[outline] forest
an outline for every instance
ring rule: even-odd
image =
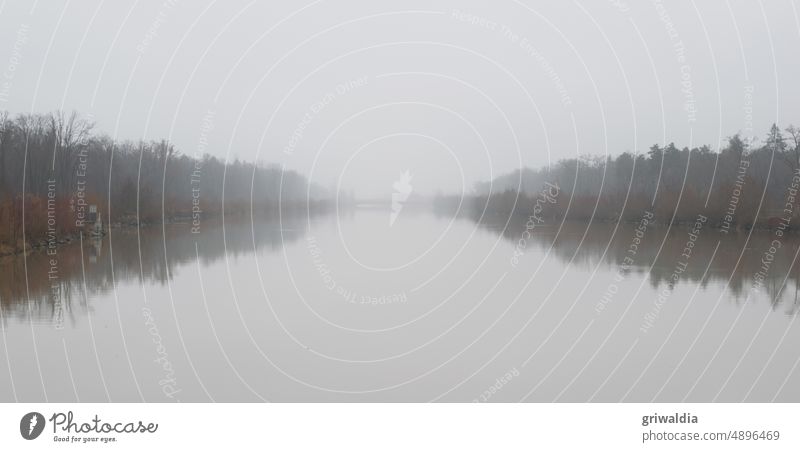
[[[87,228],[88,206],[94,205],[105,226],[143,225],[176,220],[196,221],[201,217],[255,213],[270,216],[279,207],[290,210],[324,210],[327,194],[294,171],[236,160],[227,162],[206,154],[199,156],[183,154],[169,141],[116,141],[107,135],[95,132],[93,123],[75,113],[21,114],[14,116],[0,110],[0,255],[12,254],[56,240],[68,240]],[[709,217],[711,225],[726,231],[775,226],[781,223],[788,229],[799,227],[796,195],[800,172],[800,128],[772,126],[763,140],[745,140],[738,133],[727,139],[727,144],[716,152],[708,146],[680,149],[673,144],[651,146],[647,152],[625,152],[616,156],[587,156],[563,160],[545,169],[524,168],[477,185],[467,204],[472,216],[484,218],[541,215],[541,220],[571,220],[587,222],[638,221],[645,211],[653,212],[656,221],[663,224],[689,223],[699,214]],[[440,196],[434,202],[439,211],[457,205],[457,197]],[[542,202],[541,193],[549,186],[548,202]]]
[[[301,174],[279,168],[234,160],[226,162],[210,155],[192,156],[182,153],[166,140],[117,142],[110,136],[94,132],[94,124],[76,113],[20,114],[12,117],[9,113],[0,111],[0,255],[15,253],[53,241],[69,240],[86,228],[90,205],[96,206],[96,213],[105,225],[142,225],[180,219],[193,220],[223,214],[243,214],[253,212],[268,215],[278,209],[307,209],[307,199],[312,208],[322,208],[324,193],[319,187],[311,186]]]
[[[798,216],[796,195],[800,162],[800,128],[790,126],[783,130],[773,124],[763,141],[754,142],[743,139],[738,133],[727,139],[727,144],[716,152],[708,146],[680,149],[671,143],[664,146],[654,145],[645,153],[623,153],[615,157],[590,156],[563,160],[548,168],[519,170],[477,185],[475,194],[471,200],[471,215],[487,217],[529,216],[539,203],[542,220],[615,221],[636,222],[647,211],[654,213],[656,222],[663,224],[683,224],[691,222],[700,214],[707,216],[711,225],[724,231],[760,227],[774,227],[780,223],[789,223],[787,229],[800,228],[800,222],[790,221]],[[557,199],[541,204],[541,191],[552,185],[559,187]],[[437,200],[440,206],[452,205],[454,201],[443,198]]]

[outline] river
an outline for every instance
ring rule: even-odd
[[[391,222],[387,209],[372,208],[327,215],[260,220],[243,217],[204,221],[198,234],[189,225],[173,224],[136,230],[114,229],[105,237],[59,247],[53,257],[42,252],[0,259],[0,402],[339,401],[637,401],[800,401],[800,327],[797,323],[799,269],[791,265],[797,255],[800,238],[766,231],[724,233],[704,226],[693,235],[690,227],[584,224],[525,225],[525,219],[501,220],[460,218],[409,208]]]

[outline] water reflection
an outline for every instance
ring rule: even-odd
[[[259,219],[252,226],[249,217],[231,218],[224,225],[221,220],[204,222],[198,234],[191,233],[191,224],[171,224],[134,229],[112,229],[110,234],[101,238],[86,237],[82,240],[58,247],[54,256],[41,249],[24,256],[8,256],[0,259],[0,307],[4,324],[10,319],[62,327],[74,323],[74,318],[92,309],[89,302],[95,295],[111,291],[114,285],[138,279],[141,284],[166,284],[175,268],[194,261],[199,257],[202,264],[207,265],[227,255],[235,257],[264,249],[277,250],[287,243],[296,241],[303,235],[307,218],[293,215],[277,219]]]
[[[536,227],[517,266],[509,262],[526,221],[475,221],[408,209],[392,225],[389,210],[371,209],[306,221],[303,216],[256,223],[254,235],[248,217],[232,218],[226,225],[205,222],[200,235],[192,235],[187,224],[112,232],[110,238],[59,247],[57,284],[64,297],[54,297],[48,279],[49,263],[44,253],[2,261],[1,281],[5,347],[0,363],[0,400],[172,401],[173,388],[183,401],[467,401],[477,399],[503,374],[519,372],[491,401],[647,401],[714,400],[737,401],[799,401],[796,347],[800,334],[795,324],[797,275],[790,265],[799,240],[786,236],[761,289],[749,291],[772,233],[765,231],[727,236],[710,229],[701,232],[685,271],[645,333],[641,330],[660,293],[667,288],[687,238],[687,228],[649,227],[624,280],[614,279],[635,235],[633,225],[571,224]],[[595,308],[613,282],[616,296],[599,313]],[[161,382],[175,378],[168,392]]]
[[[60,326],[71,323],[74,317],[91,309],[87,301],[95,295],[112,290],[115,283],[137,280],[143,284],[166,284],[174,268],[199,259],[205,266],[227,255],[235,257],[265,248],[274,251],[303,237],[307,219],[290,215],[281,220],[258,220],[252,228],[248,218],[235,218],[223,225],[221,221],[207,222],[198,234],[191,233],[189,224],[171,224],[140,229],[115,229],[104,238],[84,238],[83,242],[64,245],[58,248],[55,269],[46,251],[36,251],[24,257],[16,256],[0,258],[0,305],[5,323],[10,318]],[[726,233],[708,228],[702,232],[694,247],[689,264],[680,278],[704,288],[712,281],[727,285],[733,303],[742,303],[753,288],[755,275],[762,269],[762,258],[774,238],[770,231],[741,231]],[[566,223],[536,226],[527,245],[545,252],[552,247],[551,254],[564,263],[590,270],[598,266],[617,267],[624,261],[636,232],[635,225]],[[630,266],[619,271],[647,275],[654,290],[670,283],[673,270],[687,241],[687,229],[682,227],[651,226],[643,236]],[[800,270],[793,264],[800,245],[800,236],[783,236],[780,252],[776,254],[762,286],[754,290],[763,292],[775,310],[780,309],[793,316],[800,307]],[[515,245],[525,230],[525,218],[514,218],[506,224],[505,217],[476,220],[480,228],[501,235]]]
[[[774,232],[765,230],[723,232],[712,228],[703,229],[694,244],[688,264],[680,279],[706,288],[709,283],[714,282],[725,284],[734,303],[743,303],[751,290],[764,293],[775,310],[781,308],[789,315],[797,314],[799,305],[798,290],[800,286],[800,271],[795,263],[800,243],[800,236],[793,234],[781,236],[781,246],[766,271],[763,283],[754,289],[755,277],[762,270],[764,254],[768,252],[775,237]],[[616,267],[622,265],[636,234],[636,224],[566,223],[562,224],[539,225],[533,229],[527,247],[537,246],[544,253],[552,246],[551,254],[563,262],[589,270],[601,265]],[[688,227],[676,226],[671,228],[661,225],[649,225],[642,237],[629,268],[623,269],[623,273],[647,274],[652,288],[658,289],[670,283],[677,262],[681,262],[689,231]],[[506,226],[506,218],[492,218],[474,221],[482,228],[501,235],[516,245],[522,236],[527,218],[511,218]]]

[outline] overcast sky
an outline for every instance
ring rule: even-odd
[[[770,124],[800,123],[800,24],[797,4],[790,1],[600,1],[562,2],[528,1],[319,1],[315,2],[181,1],[43,1],[0,0],[0,109],[15,113],[73,109],[92,117],[98,129],[120,140],[170,138],[184,154],[207,152],[217,156],[284,164],[328,187],[355,188],[360,196],[384,194],[406,169],[417,192],[469,190],[473,183],[525,166],[543,166],[575,155],[646,151],[651,144],[674,141],[679,147],[706,144],[714,148],[735,132],[763,137]]]

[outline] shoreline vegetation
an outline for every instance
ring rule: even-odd
[[[773,124],[762,144],[744,139],[738,134],[729,138],[725,146],[715,153],[709,146],[679,149],[672,143],[665,146],[653,145],[646,154],[626,152],[616,157],[585,157],[562,160],[548,168],[519,170],[476,185],[476,194],[469,199],[467,214],[475,219],[533,218],[537,223],[569,221],[636,224],[647,211],[653,213],[653,225],[692,225],[700,214],[709,218],[708,226],[726,233],[739,230],[762,229],[800,230],[800,213],[798,209],[800,182],[800,128],[790,126],[783,130]],[[456,196],[437,196],[433,207],[439,212],[454,212],[460,199]]]
[[[0,256],[13,255],[73,242],[81,235],[103,234],[108,227],[123,228],[185,221],[198,229],[204,219],[233,215],[276,216],[279,207],[288,212],[323,212],[331,203],[331,196],[297,172],[236,160],[227,163],[205,153],[209,138],[202,133],[194,156],[183,154],[167,141],[118,141],[93,131],[94,124],[74,113],[22,114],[14,117],[0,110]],[[446,195],[435,196],[430,204],[436,212],[454,212],[461,201],[473,219],[533,218],[540,223],[567,221],[637,223],[646,211],[653,213],[653,225],[691,225],[699,214],[709,218],[708,226],[727,232],[756,229],[800,230],[797,194],[800,183],[800,130],[792,125],[783,130],[773,124],[762,143],[733,135],[717,153],[708,146],[678,149],[673,143],[663,146],[654,145],[645,153],[623,153],[615,157],[586,156],[563,160],[545,169],[524,168],[476,185],[474,193],[465,199]]]
[[[51,248],[77,240],[80,235],[102,234],[110,227],[132,227],[188,220],[195,228],[200,228],[203,220],[224,215],[240,215],[274,216],[280,207],[283,211],[316,211],[326,209],[328,194],[295,171],[283,171],[280,167],[244,162],[237,159],[227,163],[205,153],[209,137],[201,133],[195,155],[182,154],[168,141],[116,141],[106,135],[93,132],[94,124],[74,113],[22,114],[12,117],[0,110],[0,256],[18,254],[41,248]]]

